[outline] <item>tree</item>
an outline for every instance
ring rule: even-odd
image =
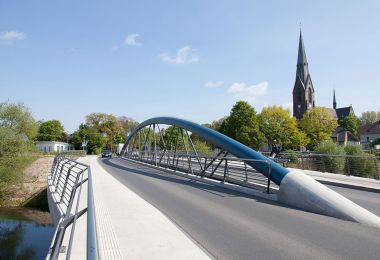
[[[263,134],[259,128],[259,124],[255,109],[246,102],[244,101],[238,101],[233,107],[231,111],[229,116],[224,120],[220,128],[220,131],[230,137],[246,145],[258,150],[264,142],[265,138]]]
[[[217,120],[215,120],[211,123],[208,123],[202,125],[209,128],[210,128],[216,131],[220,131],[221,127],[223,123],[227,117],[225,117],[227,116],[223,117]]]
[[[269,143],[272,144],[275,140],[283,145],[283,149],[296,149],[302,146],[306,146],[307,140],[306,134],[299,130],[296,119],[292,117],[289,110],[285,109],[280,106],[272,106],[270,107],[265,107],[259,116],[260,130],[265,136]]]
[[[115,144],[125,142],[126,133],[131,131],[137,124],[133,119],[126,117],[117,117],[111,114],[99,113],[92,113],[86,116],[86,123],[89,127],[97,130],[97,132],[106,134],[107,138],[106,143],[108,147],[113,147]]]
[[[30,140],[32,140],[36,136],[37,132],[37,124],[28,108],[21,103],[17,104],[13,103],[5,102],[0,104],[0,126],[10,129],[19,135],[24,136]]]
[[[106,138],[103,134],[98,132],[97,129],[89,127],[89,126],[85,124],[81,124],[78,130],[73,133],[73,135],[72,142],[76,150],[80,150],[83,149],[82,144],[82,142],[87,141],[87,145],[86,149],[89,154],[96,153],[94,154],[99,154],[106,144]]]
[[[360,120],[354,115],[352,114],[350,114],[344,118],[340,123],[340,126],[344,127],[344,128],[352,133],[355,137],[359,137]]]
[[[332,132],[338,127],[337,119],[332,116],[330,112],[327,108],[320,107],[316,107],[310,110],[309,110],[304,114],[300,124],[302,129],[305,133],[309,139],[309,143],[308,147],[313,150],[320,142],[331,139]]]
[[[363,112],[361,118],[360,117],[361,124],[362,126],[366,125],[370,125],[380,120],[380,111],[365,111],[367,112]]]
[[[64,129],[60,121],[56,120],[51,120],[43,122],[42,122],[39,127],[37,136],[37,140],[42,141],[67,141],[62,139],[65,137]]]

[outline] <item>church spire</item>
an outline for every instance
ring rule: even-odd
[[[300,29],[299,46],[298,50],[297,69],[297,75],[300,79],[305,86],[306,84],[306,82],[309,75],[308,64],[304,45],[303,40],[301,28]]]
[[[333,108],[336,109],[337,107],[337,105],[335,93],[335,89],[334,87],[333,98]]]

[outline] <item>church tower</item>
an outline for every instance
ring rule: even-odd
[[[307,59],[302,36],[302,32],[300,31],[299,43],[296,76],[295,84],[293,90],[293,116],[297,118],[297,119],[301,119],[303,115],[306,111],[311,109],[315,107],[314,93],[314,89],[309,72]]]

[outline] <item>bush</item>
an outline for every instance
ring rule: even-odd
[[[208,156],[212,156],[213,154],[213,152],[211,148],[206,142],[198,140],[195,140],[194,143],[195,148],[199,155]]]
[[[315,151],[319,154],[324,154],[321,156],[316,158],[317,162],[317,167],[319,171],[329,172],[334,173],[342,173],[344,169],[345,161],[345,156],[344,158],[345,152],[344,147],[338,145],[332,141],[331,140],[327,140],[322,142],[317,146]]]
[[[376,167],[375,163],[374,158],[371,158],[371,155],[363,152],[361,146],[359,145],[347,145],[345,148],[346,154],[352,156],[364,156],[360,158],[358,157],[347,157],[346,162],[346,172],[350,174],[351,175],[363,177],[375,178],[377,174],[376,171]]]

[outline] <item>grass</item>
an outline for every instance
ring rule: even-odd
[[[27,167],[33,162],[39,158],[39,155],[35,154],[26,154],[15,157],[11,158],[2,158],[0,161],[0,204],[2,204],[11,191],[12,188],[16,185],[22,184],[23,180],[24,180],[23,175],[23,170]]]

